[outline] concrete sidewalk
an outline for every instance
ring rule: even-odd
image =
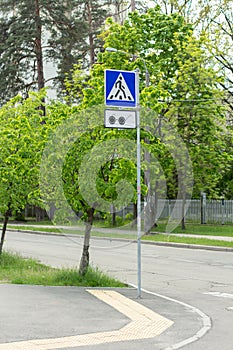
[[[24,350],[77,349],[81,347],[86,349],[113,350],[172,349],[173,345],[191,338],[203,328],[203,320],[198,313],[186,306],[167,299],[154,295],[143,293],[141,299],[136,299],[136,290],[132,288],[116,289],[112,290],[90,289],[75,287],[53,287],[0,284],[0,291],[1,328],[0,337],[0,350]]]

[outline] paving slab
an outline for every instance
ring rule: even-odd
[[[184,306],[156,296],[142,293],[142,299],[137,299],[135,288],[101,289],[92,289],[76,287],[54,287],[1,284],[0,289],[0,308],[1,312],[0,325],[0,349],[18,350],[75,349],[85,348],[86,350],[93,349],[102,350],[159,349],[165,349],[176,343],[193,336],[202,326],[202,319],[191,310]]]

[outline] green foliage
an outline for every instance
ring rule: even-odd
[[[219,180],[218,184],[219,190],[219,196],[223,198],[229,199],[233,199],[233,139],[232,126],[227,128],[225,135],[226,144],[225,153],[227,155],[228,159],[227,164],[225,164],[225,168],[222,176]]]
[[[140,103],[157,114],[156,121],[161,124],[168,122],[176,129],[185,143],[192,161],[194,176],[194,197],[199,196],[200,191],[206,191],[210,197],[219,193],[218,182],[229,166],[229,155],[226,150],[225,128],[226,118],[226,112],[222,105],[223,96],[219,88],[221,80],[211,67],[211,63],[203,48],[204,37],[199,40],[193,34],[192,26],[186,22],[182,16],[176,13],[169,15],[162,13],[158,6],[144,14],[131,13],[123,25],[114,23],[112,19],[107,19],[108,29],[101,34],[105,48],[112,47],[120,51],[117,52],[104,52],[98,55],[98,63],[91,70],[89,78],[83,83],[78,69],[73,71],[73,82],[69,81],[67,88],[71,98],[79,102],[79,109],[84,109],[104,102],[104,93],[103,78],[105,69],[133,70],[140,67]],[[168,186],[168,198],[174,198],[177,194],[177,179],[179,170],[171,154],[175,152],[176,144],[169,149],[164,145],[165,139],[158,126],[157,137],[149,136],[150,144],[146,146],[159,160],[165,174]],[[145,116],[147,124],[152,130],[157,130],[154,125],[155,113],[150,120]],[[150,74],[150,84],[145,84],[145,64]],[[166,142],[172,144],[175,140],[171,134]],[[78,99],[73,98],[77,92]],[[150,167],[154,166],[150,162]]]
[[[24,208],[28,201],[36,199],[36,194],[38,186],[38,175],[41,156],[44,143],[45,133],[44,119],[41,108],[44,93],[42,90],[39,94],[33,93],[28,99],[23,100],[18,96],[5,105],[0,110],[0,146],[1,150],[0,161],[0,212],[5,213],[8,209],[12,212],[17,212]]]
[[[42,193],[43,201],[47,206],[47,210],[52,202],[56,213],[54,219],[56,223],[63,223],[81,216],[86,221],[91,208],[108,213],[112,204],[118,209],[132,202],[136,202],[136,154],[135,131],[112,130],[103,127],[103,106],[80,111],[78,106],[63,105],[59,103],[51,105],[48,109],[48,120],[60,120],[60,124],[55,133],[51,135],[45,149],[41,166],[41,174],[40,189]],[[144,196],[147,190],[145,185],[142,185],[142,193]],[[121,138],[127,142],[118,142]]]
[[[1,149],[0,160],[0,211],[4,217],[4,223],[6,225],[10,216],[19,213],[25,208],[26,204],[32,204],[44,207],[41,198],[41,192],[39,187],[40,177],[40,169],[44,147],[50,134],[66,116],[64,105],[57,103],[51,104],[45,117],[43,112],[44,100],[46,95],[43,89],[38,93],[31,93],[27,99],[23,100],[22,97],[18,96],[11,100],[0,109],[0,145]],[[6,227],[3,225],[1,244],[1,250],[3,245]]]
[[[111,18],[107,20],[108,29],[100,35],[104,42],[104,47],[112,47],[129,53],[128,55],[120,52],[114,53],[104,52],[99,54],[97,63],[90,72],[90,80],[83,85],[81,84],[79,78],[80,72],[78,69],[73,71],[73,83],[69,81],[68,91],[74,96],[73,92],[82,90],[81,108],[86,108],[96,104],[103,103],[104,99],[103,78],[105,69],[110,68],[126,70],[133,70],[140,67],[141,83],[141,101],[142,105],[150,107],[156,110],[160,110],[161,106],[156,100],[158,97],[165,98],[168,94],[168,89],[169,83],[178,67],[176,55],[182,44],[186,42],[187,38],[192,35],[191,25],[187,25],[182,17],[176,14],[169,16],[162,14],[159,8],[157,7],[141,15],[136,12],[129,14],[129,19],[125,21],[124,25],[116,24]],[[144,59],[150,74],[150,87],[145,87],[145,74]]]
[[[63,167],[62,178],[64,184],[63,188],[65,193],[66,198],[73,210],[77,213],[82,212],[85,220],[88,211],[91,207],[98,210],[109,211],[110,205],[114,204],[118,210],[132,201],[136,201],[136,166],[133,161],[125,159],[124,154],[128,151],[118,143],[118,137],[120,137],[120,131],[115,131],[111,132],[107,129],[102,127],[97,127],[81,135],[66,155],[66,159]],[[111,140],[115,141],[115,147],[113,151],[109,153],[107,143],[105,147],[104,141]],[[124,180],[121,190],[119,187],[120,182]],[[127,191],[128,186],[132,186],[132,190]]]
[[[223,93],[219,88],[220,79],[211,67],[207,65],[207,58],[202,49],[202,42],[192,38],[186,44],[186,50],[185,55],[181,54],[180,59],[179,68],[172,84],[173,95],[173,99],[170,104],[169,110],[165,115],[176,125],[179,132],[186,144],[192,161],[194,174],[194,188],[193,197],[199,197],[201,190],[213,197],[219,194],[218,182],[225,172],[228,166],[229,156],[226,150],[226,109],[222,103]]]

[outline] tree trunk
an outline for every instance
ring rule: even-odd
[[[156,181],[155,188],[155,190],[153,198],[154,198],[153,203],[151,203],[152,211],[152,222],[153,226],[152,226],[153,228],[157,227],[157,222],[158,216],[157,218],[158,213],[159,197],[159,183],[160,182]]]
[[[35,23],[36,29],[35,48],[36,57],[37,67],[37,71],[38,79],[37,77],[38,86],[38,90],[42,89],[44,86],[44,78],[43,63],[42,44],[41,40],[42,36],[42,27],[41,23],[40,12],[39,1],[37,0],[35,0]]]
[[[137,225],[137,203],[133,203],[133,219],[131,223],[131,227],[135,227],[133,226]]]
[[[135,0],[131,0],[131,12],[134,12],[136,9],[136,1]]]
[[[185,223],[185,219],[186,218],[182,217],[182,223],[181,221],[182,230],[185,230],[186,228]]]
[[[40,222],[40,221],[44,220],[46,212],[45,211],[45,210],[40,207],[36,206],[35,208],[36,222]]]
[[[39,0],[35,0],[35,25],[36,29],[35,46],[36,61],[37,67],[37,79],[38,91],[45,87],[44,71],[43,62],[42,39],[42,27],[40,13],[40,9]],[[46,113],[44,104],[40,106],[41,109],[43,112],[44,117]]]
[[[116,226],[116,213],[114,204],[111,204],[111,208],[112,220],[112,225],[115,226]]]
[[[144,234],[149,234],[153,225],[152,212],[151,193],[150,166],[150,155],[148,151],[145,151],[145,160],[147,164],[147,168],[144,172],[144,180],[145,184],[147,187],[147,193],[144,200],[146,201],[146,205],[144,211]],[[149,143],[148,139],[145,139],[145,143],[149,144]]]
[[[5,238],[6,231],[8,222],[9,221],[10,213],[10,209],[9,209],[5,212],[4,217],[4,219],[3,224],[1,237],[0,248],[0,255],[2,254],[3,246]]]
[[[133,203],[133,219],[136,220],[137,220],[137,203]]]
[[[182,230],[185,230],[186,226],[185,225],[185,213],[186,197],[185,192],[183,193],[182,204],[182,221],[181,219]]]
[[[91,3],[90,5],[87,1],[86,8],[88,20],[89,32],[88,36],[89,38],[89,43],[90,61],[90,67],[92,67],[94,65],[95,61],[95,51],[94,42],[93,27],[93,23],[92,12]]]
[[[79,267],[79,273],[82,277],[83,276],[86,274],[89,264],[89,254],[90,236],[91,230],[93,222],[94,214],[94,210],[95,209],[91,208],[87,210],[88,217],[87,222],[84,224],[86,225],[85,232],[83,250],[82,255]]]

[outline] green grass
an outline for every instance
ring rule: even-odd
[[[12,229],[21,230],[28,231],[26,230],[33,231],[38,231],[45,232],[62,233],[60,232],[64,230],[59,230],[58,228],[54,227],[55,228],[42,227],[38,227],[35,225],[31,225],[31,224],[27,226],[21,225],[16,225],[8,224],[7,228]],[[76,233],[74,232],[76,231],[67,229],[67,233],[68,232],[72,233],[70,232]]]
[[[169,235],[163,234],[154,234],[156,235],[152,235],[144,236],[143,235],[142,240],[146,240],[158,242],[170,242],[177,243],[190,244],[199,245],[216,246],[233,248],[233,242],[229,242],[225,241],[211,239],[205,238],[196,238],[189,236],[191,237],[181,237],[168,234]]]
[[[24,225],[22,224],[36,225],[40,224],[41,225],[53,225],[53,222],[48,219],[45,219],[38,222],[35,218],[32,218],[28,217],[23,221],[15,220],[15,219],[11,217],[9,220],[9,224],[20,224]]]
[[[171,233],[174,233],[202,235],[222,236],[233,237],[233,225],[211,225],[191,224],[187,223],[186,225],[186,229],[184,230],[183,231],[180,225]],[[155,230],[155,231],[160,232],[165,232],[166,226],[165,224],[161,224],[159,223]]]
[[[97,287],[126,287],[123,283],[110,277],[96,268],[89,268],[85,276],[80,276],[77,269],[56,269],[40,263],[33,259],[26,259],[17,254],[11,254],[4,251],[0,257],[0,283],[27,284],[53,286],[74,286]]]
[[[25,231],[29,231],[46,232],[50,233],[67,234],[74,234],[78,235],[83,236],[84,232],[84,228],[80,227],[75,228],[77,229],[70,228],[66,228],[58,229],[54,227],[54,228],[41,227],[14,225],[8,225],[8,229],[20,230]],[[121,237],[122,238],[128,238],[132,239],[132,234],[130,234],[130,230],[128,235],[126,234],[113,233],[101,232],[95,231],[95,229],[92,229],[91,234],[96,237],[102,237],[117,238]]]

